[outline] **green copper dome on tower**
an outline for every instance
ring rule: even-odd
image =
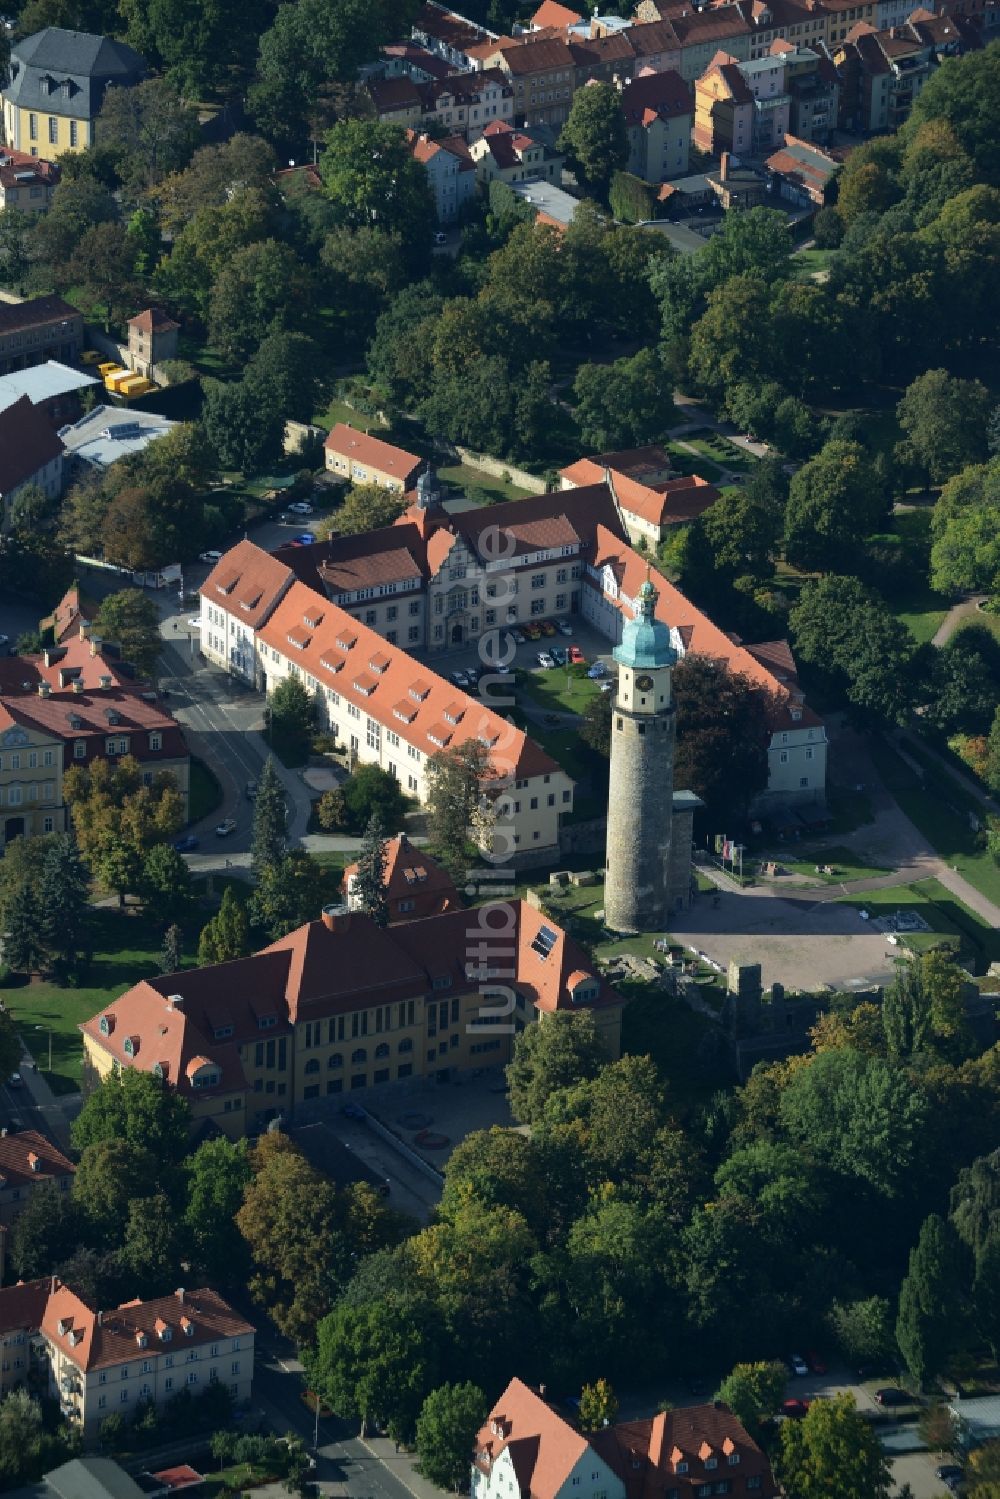
[[[636,603],[637,611],[633,619],[625,623],[621,642],[613,651],[614,660],[620,665],[635,669],[649,669],[675,665],[677,655],[670,643],[670,634],[668,626],[655,618],[654,610],[659,594],[648,577],[639,590]]]

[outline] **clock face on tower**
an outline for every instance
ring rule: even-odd
[[[636,688],[641,692],[648,692],[652,690],[654,685],[652,677],[647,674],[639,676],[636,680]]]

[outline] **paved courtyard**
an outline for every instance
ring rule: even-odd
[[[861,988],[893,978],[895,953],[882,934],[864,921],[853,907],[833,901],[816,901],[809,897],[783,898],[752,890],[744,893],[720,892],[718,908],[710,894],[699,895],[690,912],[678,917],[670,930],[677,941],[702,951],[726,969],[730,961],[761,964],[763,986],[779,981],[788,989],[815,990],[824,987]]]

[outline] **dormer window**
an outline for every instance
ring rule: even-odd
[[[141,1330],[136,1333],[136,1343],[139,1348],[145,1348],[148,1343],[148,1338],[146,1332]]]
[[[218,1041],[226,1039],[232,1036],[234,1032],[234,1028],[232,1024],[217,1027],[214,1031],[214,1039]]]
[[[123,1050],[125,1055],[133,1058],[137,1055],[140,1044],[140,1037],[130,1035],[125,1038],[123,1045]]]
[[[704,1459],[704,1466],[706,1470],[715,1470],[718,1466],[718,1460],[715,1456]]]
[[[429,694],[430,688],[425,682],[419,680],[410,685],[409,691],[409,696],[418,702],[424,701]]]
[[[158,1320],[156,1327],[157,1335],[160,1341],[165,1343],[172,1341],[172,1329],[170,1325]]]
[[[115,1020],[114,1015],[109,1013],[101,1016],[99,1022],[99,1029],[101,1034],[105,1036],[110,1036],[114,1030]]]
[[[348,651],[352,649],[357,642],[358,636],[353,633],[345,631],[337,637],[336,643],[343,650]]]
[[[181,1317],[181,1327],[186,1337],[194,1337],[195,1329],[193,1322],[186,1317]]]
[[[274,1027],[277,1022],[276,1017],[272,1015],[258,1016],[258,1029],[265,1030]]]
[[[675,1473],[680,1474],[686,1474],[689,1470],[689,1465],[687,1461],[683,1460],[675,1463],[674,1468]]]

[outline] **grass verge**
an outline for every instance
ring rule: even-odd
[[[942,938],[950,938],[966,954],[972,953],[978,966],[984,966],[1000,957],[1000,933],[958,899],[938,879],[928,878],[917,882],[873,890],[842,898],[842,902],[883,915],[906,908],[915,908],[931,930],[900,935],[902,942],[914,952],[920,953],[940,945]]]
[[[588,665],[574,665],[540,672],[517,671],[517,688],[546,710],[582,714],[590,702],[600,693],[600,683],[587,677]]]

